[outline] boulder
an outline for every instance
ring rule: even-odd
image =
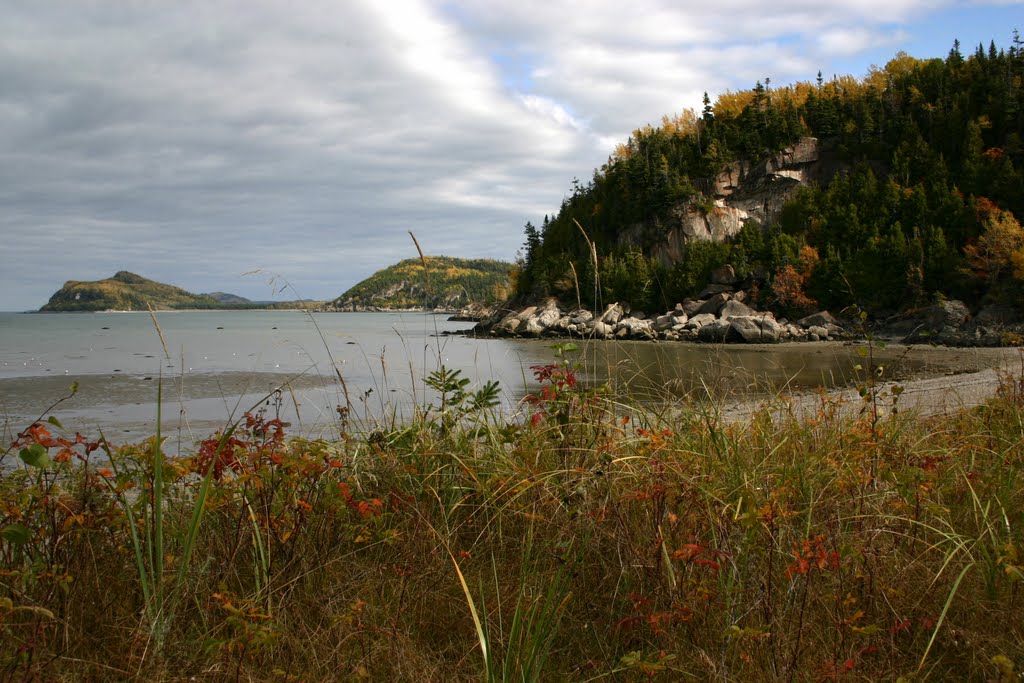
[[[726,341],[741,341],[747,343],[774,343],[778,342],[783,332],[783,328],[773,318],[749,316],[737,316],[729,319],[729,329],[726,337]]]
[[[703,313],[691,317],[685,324],[685,328],[694,330],[698,330],[705,325],[713,321],[717,320],[717,315],[710,313]]]
[[[658,317],[653,324],[653,328],[658,332],[662,332],[670,329],[677,324],[675,316],[671,315],[664,315]]]
[[[703,303],[698,310],[698,313],[711,313],[717,316],[719,312],[726,302],[731,298],[729,294],[722,292],[712,296]]]
[[[968,307],[962,302],[958,300],[950,300],[937,303],[925,310],[925,322],[931,329],[940,330],[947,327],[958,329],[971,318]]]
[[[621,320],[616,328],[616,336],[619,336],[620,331],[625,330],[627,337],[635,339],[650,339],[656,336],[651,324],[649,320],[632,317]]]
[[[724,304],[719,312],[719,316],[724,319],[728,319],[732,317],[743,316],[752,316],[757,315],[755,311],[741,302],[731,299]]]
[[[499,335],[514,335],[522,324],[522,321],[518,318],[512,315],[505,318],[492,328],[492,332]]]
[[[526,320],[522,326],[520,333],[527,336],[538,337],[546,330],[545,326],[541,324],[539,317],[535,316]]]
[[[725,342],[727,334],[730,328],[730,322],[716,318],[701,326],[698,331],[698,339],[702,342]]]
[[[545,329],[555,324],[562,317],[561,314],[557,308],[548,308],[539,313],[534,319],[537,320],[540,326]]]
[[[613,333],[613,328],[600,320],[593,322],[592,332],[595,337],[606,339],[611,337]]]
[[[836,319],[827,311],[821,311],[805,317],[797,321],[797,324],[806,329],[815,326],[819,326],[823,327],[830,324],[837,324]]]
[[[705,301],[686,298],[681,305],[684,313],[688,316],[692,317],[700,312],[699,310]]]
[[[551,331],[564,333],[569,332],[574,332],[575,324],[570,316],[567,315],[560,318],[547,328]]]
[[[589,322],[594,319],[593,313],[585,309],[580,309],[568,314],[573,324],[584,324]]]
[[[599,321],[611,325],[615,325],[622,319],[625,314],[623,307],[618,303],[608,304],[605,310],[599,318]]]

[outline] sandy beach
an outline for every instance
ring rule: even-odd
[[[895,396],[893,389],[900,386],[895,406],[899,412],[927,416],[954,412],[981,404],[994,397],[1001,381],[1024,377],[1024,351],[1016,348],[954,348],[889,345],[885,351],[916,356],[926,360],[925,369],[902,377],[888,378],[883,373],[875,388],[877,398],[876,405],[885,413],[892,412]],[[729,421],[744,419],[768,405],[777,406],[780,412],[790,412],[799,417],[813,416],[821,406],[822,394],[816,391],[780,392],[772,397],[740,401],[728,404],[721,414]],[[856,387],[828,390],[825,395],[839,404],[844,415],[857,415],[867,408]]]

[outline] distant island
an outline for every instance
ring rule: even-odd
[[[44,312],[91,312],[111,310],[122,311],[154,310],[219,309],[287,309],[322,306],[320,302],[291,301],[286,302],[268,301],[254,301],[232,294],[217,292],[206,294],[195,294],[175,286],[154,281],[127,271],[119,271],[112,278],[96,281],[67,281],[39,311]]]
[[[427,256],[423,259],[415,258],[407,259],[381,270],[349,289],[327,306],[328,310],[349,311],[401,310],[424,308],[453,310],[492,305],[507,299],[512,291],[510,273],[514,267],[511,263],[487,259],[466,259],[443,256]]]

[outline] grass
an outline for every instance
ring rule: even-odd
[[[3,457],[21,466],[0,468],[0,676],[5,680],[489,680],[645,681],[650,680],[1013,680],[1024,667],[1021,585],[1024,578],[1024,397],[1020,378],[1007,378],[999,395],[983,407],[929,420],[901,413],[879,419],[851,417],[826,399],[810,419],[789,415],[781,398],[747,420],[726,424],[715,405],[680,403],[673,409],[625,405],[577,383],[571,362],[562,356],[540,371],[543,387],[513,416],[496,413],[486,393],[471,394],[458,377],[433,376],[450,397],[406,422],[316,441],[286,436],[282,423],[258,413],[203,441],[192,456],[165,454],[160,439],[116,446],[97,436],[70,436],[43,419],[26,428]]]

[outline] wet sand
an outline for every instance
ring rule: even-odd
[[[956,348],[889,345],[886,352],[904,353],[928,362],[919,369],[891,379],[883,373],[875,388],[879,412],[890,413],[895,405],[899,412],[923,416],[952,413],[981,404],[994,397],[1001,382],[1024,377],[1024,350],[1013,348]],[[812,417],[821,406],[822,396],[818,391],[780,391],[772,396],[726,402],[722,417],[730,421],[745,419],[766,406],[777,406],[780,411],[790,412],[797,417]],[[856,416],[866,410],[866,403],[855,387],[828,389],[824,395],[840,404],[842,415]],[[902,392],[894,402],[893,387],[902,387]]]

